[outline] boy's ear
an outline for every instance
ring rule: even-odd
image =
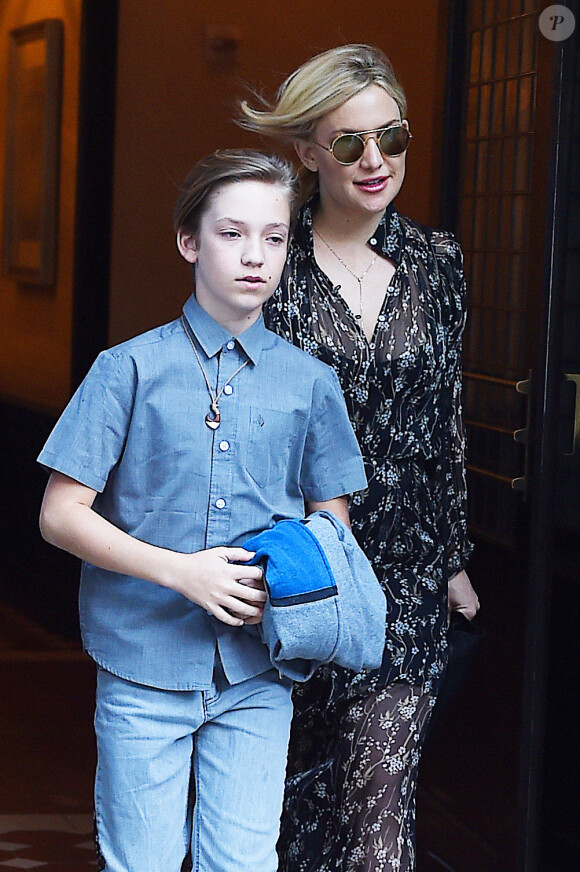
[[[178,231],[176,239],[177,246],[180,253],[185,260],[192,264],[197,261],[198,253],[198,248],[196,239],[194,235],[182,229]]]
[[[315,172],[319,169],[316,155],[315,144],[311,141],[298,139],[294,141],[294,148],[302,164],[310,171]]]

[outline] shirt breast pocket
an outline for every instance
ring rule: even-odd
[[[296,447],[300,440],[305,427],[305,417],[299,412],[287,412],[262,406],[250,407],[249,435],[244,454],[244,467],[256,484],[262,488],[283,481],[289,474],[291,477],[294,466],[298,466],[296,452]],[[294,473],[298,483],[300,471],[297,467]]]

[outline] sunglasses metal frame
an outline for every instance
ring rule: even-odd
[[[387,127],[349,133],[341,133],[333,140],[330,146],[323,145],[315,140],[312,140],[315,144],[331,153],[335,160],[342,165],[346,166],[354,164],[363,156],[367,141],[361,137],[365,136],[374,140],[381,153],[388,157],[398,157],[406,151],[410,142],[412,135],[405,123],[397,123]],[[342,161],[334,154],[334,148],[337,142],[342,138],[347,136],[359,138],[363,146],[361,153],[358,157],[350,161]],[[390,154],[382,149],[380,145],[380,140],[386,131],[402,128],[407,132],[408,137],[407,144],[403,150],[394,154]]]

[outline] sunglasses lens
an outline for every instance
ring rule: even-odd
[[[336,139],[332,146],[332,153],[336,160],[345,165],[353,164],[360,159],[364,151],[365,142],[360,134],[343,134]],[[389,156],[396,156],[402,154],[407,149],[410,139],[409,131],[403,125],[386,128],[378,140],[378,144],[383,154]]]
[[[410,139],[410,135],[407,129],[402,126],[390,127],[384,131],[379,139],[379,146],[384,155],[395,156],[403,153],[408,147]]]
[[[333,143],[332,152],[336,160],[345,165],[356,162],[362,155],[364,150],[364,141],[357,134],[345,134],[338,137]]]

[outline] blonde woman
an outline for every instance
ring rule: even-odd
[[[356,675],[331,665],[320,670],[306,686],[297,689],[282,834],[279,845],[280,869],[289,872],[410,872],[415,869],[414,817],[417,770],[424,735],[445,666],[448,611],[457,609],[472,619],[480,605],[464,569],[471,549],[466,533],[465,480],[460,401],[461,387],[460,342],[465,319],[465,291],[461,250],[451,234],[422,227],[397,213],[393,202],[404,181],[406,154],[411,138],[404,93],[385,54],[366,45],[345,45],[322,53],[301,66],[282,85],[273,104],[242,102],[240,123],[246,128],[293,144],[301,163],[304,204],[291,242],[283,279],[266,312],[270,328],[336,369],[365,461],[369,487],[351,500],[352,528],[383,585],[388,604],[387,641],[382,669]]]

